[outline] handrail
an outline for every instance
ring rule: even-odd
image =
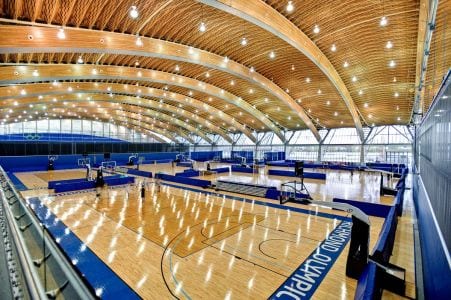
[[[17,252],[20,265],[21,265],[25,281],[27,282],[26,287],[30,295],[30,299],[43,299],[47,298],[44,290],[42,286],[36,280],[38,276],[35,269],[31,266],[32,260],[29,253],[25,250],[26,248],[24,241],[19,232],[16,223],[12,221],[14,218],[8,206],[7,198],[4,191],[3,186],[0,191],[2,200],[2,206],[4,207],[5,217],[9,229]],[[1,176],[5,178],[6,184],[10,184],[9,180],[5,174],[3,169],[0,166]],[[9,190],[16,194],[14,189]]]
[[[1,166],[0,167],[0,177],[2,184],[0,191],[1,199],[10,231],[17,250],[19,262],[22,268],[26,287],[31,299],[42,299],[55,298],[67,284],[63,284],[60,290],[56,290],[46,291],[43,283],[38,271],[39,266],[33,259],[27,246],[18,224],[15,220],[8,199],[16,198],[14,203],[18,203],[28,217],[31,222],[30,226],[34,227],[40,238],[45,244],[45,251],[49,253],[66,278],[68,283],[70,284],[77,295],[79,299],[95,299],[92,293],[70,263],[46,230],[43,224],[41,224],[26,202],[24,198],[19,194]],[[12,193],[12,197],[6,197],[6,189]],[[41,259],[45,263],[47,256]]]

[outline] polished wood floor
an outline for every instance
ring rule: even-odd
[[[49,196],[41,198],[48,207],[83,241],[128,284],[144,299],[165,299],[174,297],[188,299],[260,299],[269,297],[338,224],[338,220],[315,215],[316,211],[339,215],[345,214],[324,208],[301,207],[312,211],[311,215],[193,192],[173,187],[163,186],[158,193],[153,184],[149,184],[145,199],[140,199],[137,185],[119,189],[103,189],[99,198],[93,193],[84,193],[68,196]],[[318,191],[316,195],[323,197],[326,201],[333,197],[347,198],[344,191],[352,199],[378,199],[379,176],[365,173],[349,174],[339,171],[329,171],[327,181],[306,180],[307,188]],[[346,257],[348,250],[347,245],[315,293],[314,299],[353,299],[356,281],[345,276]],[[66,171],[15,173],[31,190],[23,192],[24,196],[48,195],[52,192],[42,188],[47,179],[62,175],[67,180],[85,170]],[[413,258],[413,241],[406,240],[410,228],[406,220],[405,234],[397,234],[397,244],[407,246],[394,251],[393,261],[414,274],[411,258],[405,258],[407,252]],[[264,183],[276,183],[294,179],[273,177],[264,182],[266,176],[263,172],[255,175],[231,174],[214,176],[229,179]],[[384,219],[371,217],[371,227],[370,250],[375,245]],[[169,165],[142,165],[141,170],[158,171],[170,173],[181,171],[185,168],[173,168]],[[287,206],[302,207],[295,203]],[[389,293],[386,297],[395,297]],[[349,188],[341,186],[348,184]]]

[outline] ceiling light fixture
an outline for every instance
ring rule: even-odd
[[[83,62],[82,56],[79,56],[77,60],[77,63],[82,64],[83,64],[84,60]]]
[[[386,16],[383,16],[380,21],[380,26],[384,27],[385,26],[388,24],[388,18],[387,20]]]
[[[61,39],[65,39],[66,36],[65,35],[64,29],[63,28],[59,28],[57,35],[58,38]]]
[[[313,29],[313,31],[316,35],[317,34],[320,32],[320,29],[318,25],[315,25]]]
[[[137,36],[136,41],[136,45],[140,47],[143,46],[143,42],[141,38],[142,37]]]
[[[389,63],[389,67],[391,67],[392,68],[396,66],[396,64],[394,60],[391,60]]]
[[[272,59],[276,58],[275,57],[275,52],[273,51],[272,50],[269,54],[269,58]]]
[[[294,10],[293,1],[288,1],[287,8],[287,12],[292,12]]]
[[[332,44],[331,49],[332,52],[335,52],[337,49],[335,44]]]
[[[201,22],[199,26],[199,31],[203,33],[204,32],[205,32],[207,28],[206,29],[206,24],[203,22]]]
[[[393,46],[392,42],[390,41],[389,40],[386,44],[386,48],[389,49],[391,49]]]
[[[139,14],[139,13],[136,6],[131,6],[129,14],[132,19],[134,19],[138,18]]]
[[[246,46],[248,42],[246,38],[247,37],[243,37],[241,40],[241,42],[240,42],[242,46]]]
[[[343,67],[347,68],[349,65],[349,64],[346,60],[343,64]]]

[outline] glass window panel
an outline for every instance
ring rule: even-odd
[[[61,131],[62,133],[66,133],[68,134],[72,133],[71,122],[71,120],[69,119],[65,119],[61,120]]]
[[[90,135],[92,130],[92,122],[88,120],[82,120],[82,132],[83,134],[87,134]]]
[[[77,134],[82,132],[82,121],[80,120],[72,120],[72,133]]]
[[[337,162],[360,162],[360,146],[356,145],[357,146],[351,145],[335,145],[331,146],[323,145],[321,149],[322,153],[322,161]]]
[[[343,144],[360,144],[360,139],[355,128],[341,128],[337,129],[331,129],[324,142],[324,144],[330,144],[334,145]]]
[[[29,122],[24,122],[23,124],[24,128],[24,132],[27,133],[35,133],[36,131],[36,121],[27,121]]]

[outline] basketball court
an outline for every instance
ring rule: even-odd
[[[319,298],[330,298],[332,287],[341,286],[341,297],[350,298],[355,293],[356,283],[345,275],[347,253],[349,249],[350,230],[352,222],[349,214],[323,207],[312,207],[291,203],[282,205],[261,198],[210,189],[203,190],[162,181],[160,193],[156,191],[154,180],[137,177],[135,184],[116,188],[104,187],[100,193],[84,191],[69,195],[54,195],[50,189],[47,195],[43,194],[42,188],[51,180],[73,179],[85,176],[86,170],[81,169],[35,172],[14,173],[30,190],[21,192],[29,199],[36,198],[105,263],[142,298],[151,299],[161,296],[189,299],[210,297],[219,298],[265,298],[274,297],[287,279],[298,269],[312,259],[335,230],[346,229],[347,234],[334,257],[320,256],[324,261],[318,261],[317,273],[311,273],[308,293]],[[327,201],[339,196],[364,201],[392,204],[394,198],[390,196],[379,197],[380,175],[358,171],[352,175],[346,171],[322,170],[328,176],[326,181],[305,179],[305,184],[315,198]],[[206,175],[197,178],[261,184],[279,187],[293,178],[266,175],[264,167],[254,174],[233,173]],[[385,219],[370,216],[371,227],[370,238],[370,248],[374,247]],[[188,168],[174,167],[169,164],[141,164],[138,169],[170,173]],[[409,292],[414,291],[413,262],[400,258],[410,274]],[[146,188],[145,198],[140,197],[140,189],[144,180]],[[219,163],[213,167],[230,167],[230,164]]]
[[[120,0],[8,0],[0,2],[0,236],[0,299],[269,299],[273,300],[328,299],[378,300],[383,299],[448,299],[451,294],[450,152],[451,120],[451,0],[317,0]]]

